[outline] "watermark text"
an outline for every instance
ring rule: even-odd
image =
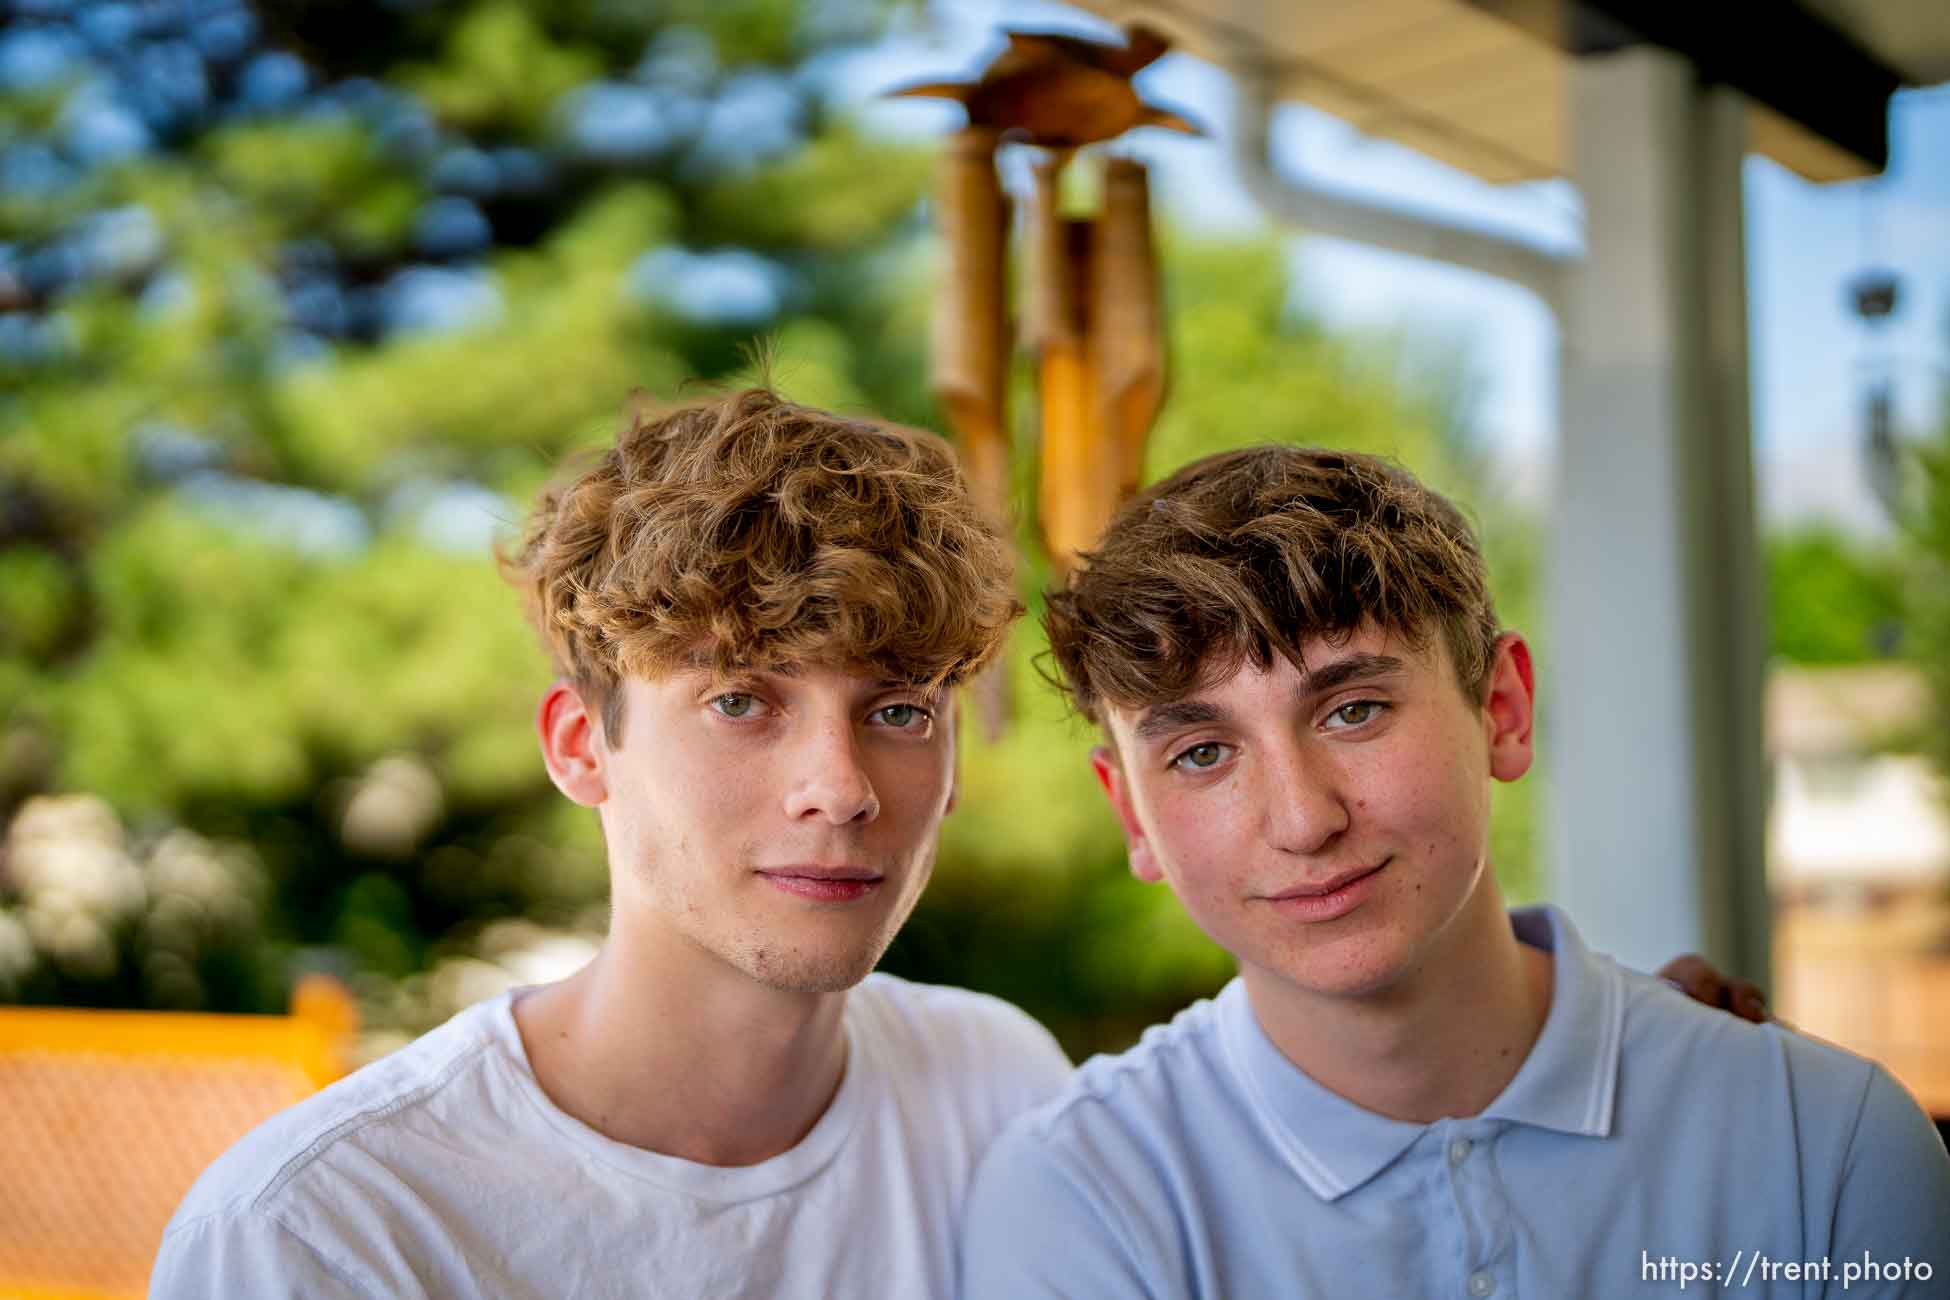
[[[1878,1259],[1866,1250],[1859,1257],[1798,1259],[1776,1257],[1763,1252],[1741,1250],[1727,1260],[1690,1258],[1641,1252],[1640,1281],[1674,1283],[1682,1290],[1694,1285],[1728,1288],[1802,1281],[1838,1282],[1844,1291],[1857,1284],[1866,1285],[1893,1282],[1929,1282],[1936,1272],[1931,1262],[1906,1255],[1898,1259]]]

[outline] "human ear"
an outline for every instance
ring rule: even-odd
[[[599,723],[589,714],[577,690],[564,679],[553,683],[540,702],[536,719],[542,753],[550,779],[563,794],[580,805],[597,806],[607,798]]]
[[[1127,780],[1114,749],[1107,745],[1095,747],[1090,754],[1091,765],[1120,824],[1127,844],[1129,867],[1134,877],[1147,883],[1157,883],[1164,876],[1132,804]]]
[[[1534,758],[1533,726],[1534,718],[1534,669],[1528,645],[1518,633],[1506,633],[1498,639],[1489,677],[1484,708],[1490,743],[1490,772],[1495,779],[1508,782],[1519,779],[1529,770]]]

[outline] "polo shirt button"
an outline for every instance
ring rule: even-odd
[[[1459,1138],[1454,1140],[1449,1144],[1447,1153],[1449,1162],[1452,1166],[1459,1166],[1468,1156],[1472,1148],[1472,1143],[1467,1139]]]
[[[1488,1296],[1495,1290],[1495,1281],[1489,1272],[1480,1270],[1470,1275],[1467,1282],[1467,1290],[1470,1296],[1479,1298]]]

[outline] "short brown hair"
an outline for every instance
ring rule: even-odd
[[[518,550],[500,557],[504,575],[521,590],[532,621],[564,674],[600,709],[610,744],[620,741],[622,677],[663,675],[703,653],[721,673],[803,663],[864,664],[900,681],[931,689],[952,687],[992,659],[1021,608],[1014,593],[1011,554],[998,525],[976,505],[949,446],[932,434],[802,407],[757,388],[664,411],[634,413],[615,443],[594,465],[543,492]]]
[[[1102,702],[1135,709],[1180,698],[1233,673],[1246,661],[1267,669],[1277,654],[1297,664],[1301,644],[1311,637],[1346,638],[1370,622],[1420,650],[1437,631],[1449,650],[1461,687],[1473,701],[1485,691],[1499,631],[1477,538],[1456,507],[1399,467],[1376,457],[1344,451],[1268,446],[1215,455],[1192,463],[1135,498],[1113,521],[1096,550],[1083,556],[1063,589],[1049,593],[1045,622],[1060,682],[1083,715],[1100,723]]]

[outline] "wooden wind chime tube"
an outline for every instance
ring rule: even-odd
[[[1079,553],[1088,550],[1141,481],[1146,436],[1163,400],[1165,366],[1145,168],[1133,159],[1113,158],[1106,163],[1102,213],[1094,221],[1064,218],[1058,206],[1063,158],[1059,155],[1039,167],[1032,219],[1032,326],[1029,342],[1036,352],[1042,415],[1041,475],[1038,518],[1047,550],[1058,573],[1067,573]]]
[[[1099,428],[1109,444],[1105,454],[1114,461],[1112,512],[1136,492],[1142,480],[1146,439],[1164,396],[1165,362],[1147,174],[1143,164],[1129,158],[1111,158],[1106,164],[1103,205],[1090,263],[1092,368],[1097,390]],[[1097,530],[1108,524],[1108,511]]]
[[[1065,156],[1059,154],[1036,166],[1030,236],[1029,343],[1035,354],[1041,413],[1041,446],[1038,520],[1047,551],[1060,571],[1066,571],[1075,554],[1095,541],[1114,493],[1114,473],[1103,452],[1096,381],[1092,366],[1089,274],[1094,223],[1063,216],[1060,195]]]
[[[962,462],[977,500],[996,520],[1009,521],[1012,459],[1008,401],[1008,379],[1012,347],[1008,291],[1009,200],[1002,189],[994,161],[1000,131],[973,125],[951,136],[940,159],[937,188],[937,220],[945,248],[945,267],[934,303],[931,381],[958,441]],[[990,740],[1000,737],[1007,725],[1009,685],[1005,664],[999,662],[971,685],[972,707]]]
[[[994,156],[1000,132],[988,127],[968,127],[950,137],[940,159],[937,190],[937,220],[943,236],[946,263],[935,301],[932,347],[932,383],[958,439],[965,468],[978,499],[998,519],[1008,518],[1011,460],[1007,384],[1012,347],[1007,296],[1010,204],[999,183]]]

